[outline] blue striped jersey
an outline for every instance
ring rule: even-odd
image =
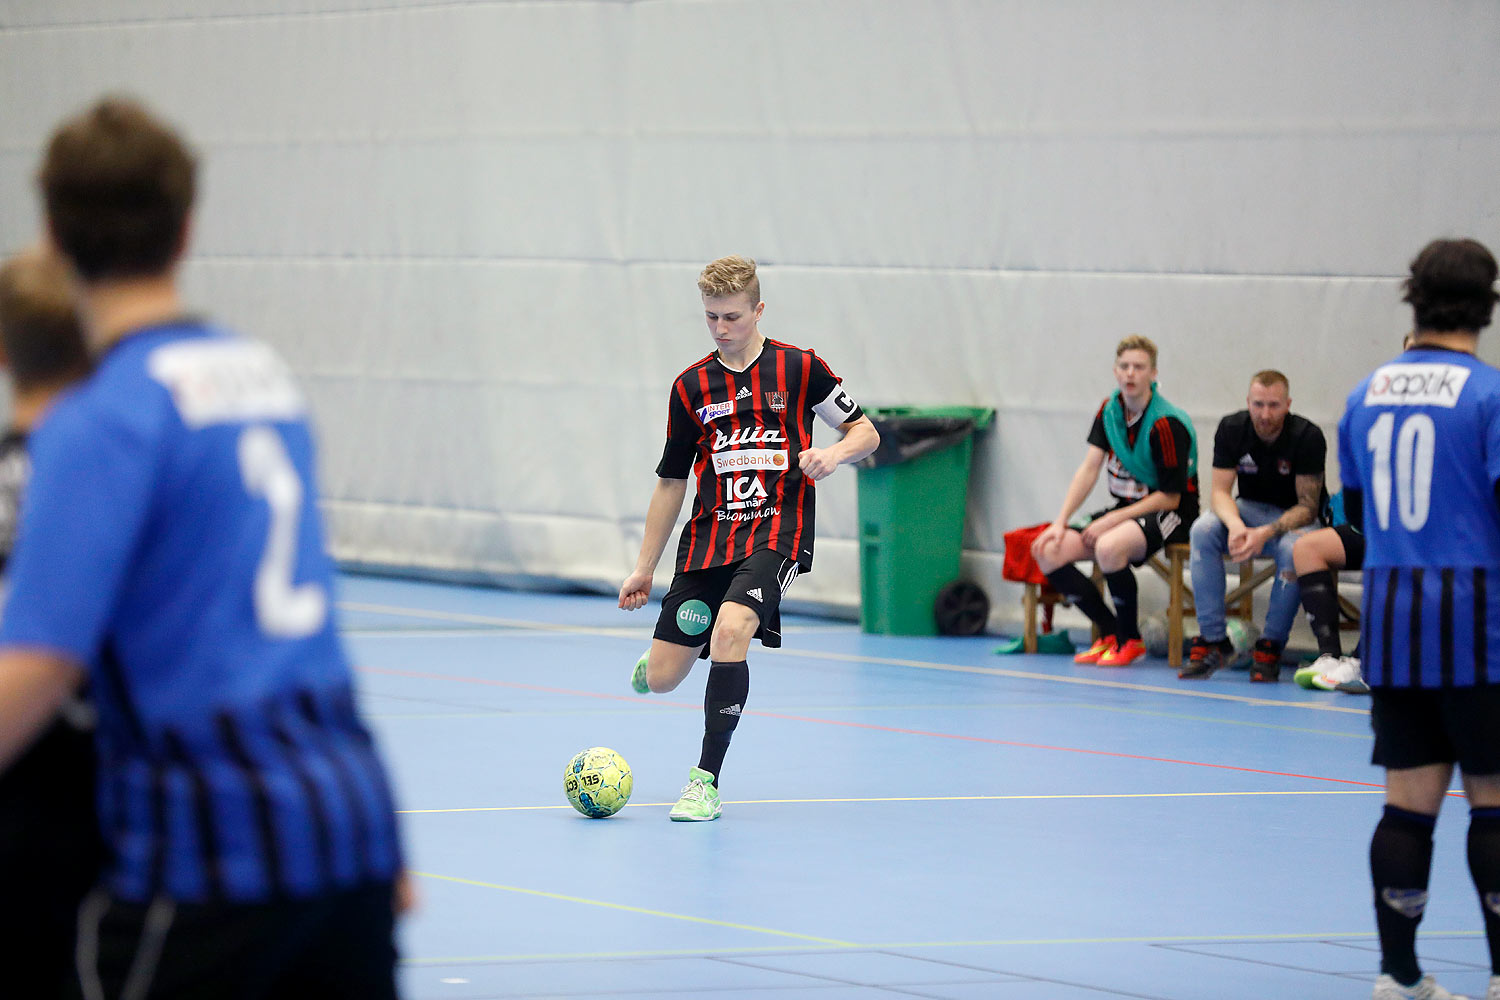
[[[61,398],[31,437],[32,475],[9,575],[11,588],[0,630],[0,645],[45,648],[87,666],[99,716],[97,739],[100,824],[112,854],[107,883],[122,899],[243,902],[314,894],[393,877],[400,863],[393,803],[384,768],[355,707],[351,671],[334,625],[332,565],[325,552],[314,477],[314,450],[303,399],[283,362],[265,345],[192,320],[134,332],[110,349],[90,379]]]
[[[1461,687],[1500,682],[1500,512],[1494,488],[1500,477],[1500,371],[1466,353],[1422,346],[1408,351],[1371,373],[1349,396],[1339,427],[1340,473],[1345,486],[1361,490],[1365,549],[1362,627],[1364,667],[1372,685],[1394,687]]]

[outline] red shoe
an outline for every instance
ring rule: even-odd
[[[1098,666],[1113,667],[1122,667],[1127,666],[1147,655],[1147,650],[1142,639],[1130,639],[1123,644],[1103,654],[1097,661]]]
[[[1073,660],[1074,664],[1096,664],[1100,662],[1101,657],[1115,650],[1117,639],[1113,636],[1105,636],[1096,641],[1086,650],[1074,656]]]

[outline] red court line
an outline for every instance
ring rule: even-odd
[[[921,730],[850,721],[791,715],[766,711],[746,710],[745,715],[899,734],[1010,747],[1180,765],[1376,788],[1385,788],[1383,783],[1260,769],[1201,761],[1194,761],[1083,748],[1031,743],[978,736]],[[694,709],[701,708],[699,703],[683,703],[657,697],[593,692],[482,678],[379,667],[356,667],[360,672],[421,679],[432,679],[582,697]]]

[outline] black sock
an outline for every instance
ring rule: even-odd
[[[1310,627],[1316,639],[1320,655],[1342,656],[1341,643],[1339,636],[1339,617],[1337,596],[1332,571],[1320,570],[1300,576],[1298,580],[1301,603],[1308,615]]]
[[[1467,851],[1471,875],[1479,895],[1491,960],[1493,974],[1500,975],[1500,808],[1473,808],[1471,812]]]
[[[1054,588],[1063,595],[1095,624],[1103,636],[1116,635],[1118,628],[1117,618],[1109,609],[1102,595],[1089,579],[1074,564],[1068,564],[1045,575]]]
[[[1370,858],[1377,926],[1382,954],[1381,971],[1404,985],[1412,985],[1421,978],[1415,950],[1417,928],[1425,909],[1433,848],[1433,832],[1437,817],[1412,812],[1387,804],[1370,844]]]
[[[720,774],[725,756],[748,695],[749,681],[747,660],[735,661],[712,661],[707,681],[704,704],[705,730],[698,767],[714,775],[714,784],[718,788]]]
[[[1133,639],[1140,639],[1137,610],[1137,583],[1132,569],[1128,565],[1124,568],[1104,575],[1114,605],[1117,622],[1117,637],[1121,644]]]

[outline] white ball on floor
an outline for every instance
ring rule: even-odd
[[[1230,618],[1226,623],[1226,632],[1237,655],[1248,652],[1259,638],[1259,630],[1257,626],[1239,618]]]

